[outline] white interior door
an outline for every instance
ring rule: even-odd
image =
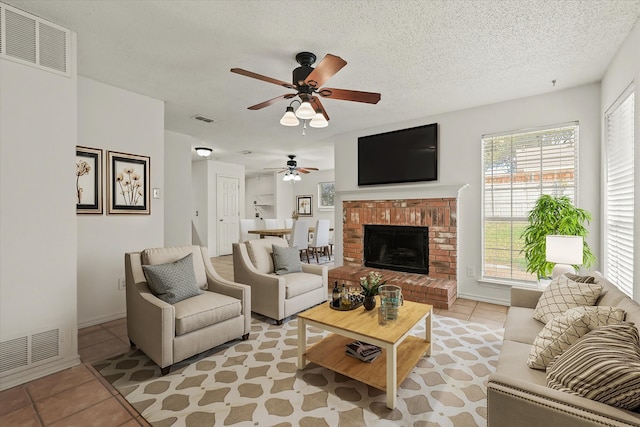
[[[232,253],[232,243],[238,242],[239,236],[239,182],[238,178],[217,176],[217,211],[218,225],[217,229],[218,243],[218,255],[227,255]]]

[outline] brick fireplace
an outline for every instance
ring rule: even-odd
[[[402,285],[404,297],[408,300],[429,303],[439,308],[449,308],[456,298],[457,238],[457,198],[428,198],[422,199],[373,200],[343,201],[343,266],[329,271],[329,282],[331,286],[336,281],[352,286],[358,286],[360,277],[375,269],[363,266],[363,248],[364,224],[423,226],[429,227],[429,275],[380,270],[388,284]]]

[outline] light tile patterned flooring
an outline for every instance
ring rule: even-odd
[[[79,330],[78,339],[79,354],[83,363],[78,366],[41,378],[19,386],[0,392],[0,427],[72,426],[86,427],[91,426],[109,427],[114,426],[132,427],[149,425],[90,364],[112,356],[121,354],[129,350],[125,318],[112,321]],[[434,315],[453,317],[497,327],[503,326],[506,317],[507,307],[464,299],[458,299],[449,310],[434,309]],[[216,271],[223,277],[233,280],[232,256],[211,258]]]

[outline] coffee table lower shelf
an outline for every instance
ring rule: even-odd
[[[364,362],[345,354],[345,346],[355,339],[332,334],[307,349],[304,355],[307,360],[321,366],[334,371],[383,391],[387,391],[387,379],[384,373],[386,369],[386,350],[383,350],[381,355],[372,362]],[[401,384],[417,363],[429,349],[432,344],[422,339],[410,335],[406,337],[397,350],[397,384]]]

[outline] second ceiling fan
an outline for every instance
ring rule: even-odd
[[[322,86],[325,82],[343,68],[347,63],[342,58],[328,53],[314,69],[312,66],[316,60],[315,54],[308,52],[301,52],[296,55],[296,61],[301,65],[293,70],[292,84],[276,79],[238,68],[231,68],[231,72],[288,88],[297,91],[293,93],[288,93],[252,106],[248,107],[249,110],[259,110],[283,100],[299,97],[301,105],[295,113],[291,104],[288,108],[280,124],[287,126],[296,126],[298,122],[296,117],[305,120],[311,120],[310,127],[325,127],[329,119],[328,115],[317,95],[324,98],[375,104],[379,101],[382,96],[378,93],[323,87]]]

